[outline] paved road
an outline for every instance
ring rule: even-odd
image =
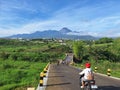
[[[46,90],[80,90],[79,81],[79,77],[78,72],[79,74],[80,70],[70,66],[64,65],[62,65],[62,64],[58,66],[56,64],[52,64],[51,63],[50,68],[48,79],[48,82],[46,88]],[[120,90],[120,80],[113,79],[108,77],[109,76],[103,76],[96,74],[95,73],[96,84],[97,84],[99,88],[98,90]]]
[[[80,88],[78,83],[79,83],[78,79],[79,75],[78,74],[78,70],[77,70],[74,68],[72,68],[66,65],[58,65],[60,66],[55,65],[51,65],[50,68],[50,70],[48,78],[48,83],[46,89],[47,90],[79,90]]]

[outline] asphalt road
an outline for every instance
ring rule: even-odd
[[[51,64],[50,67],[49,75],[48,76],[48,80],[46,88],[46,90],[80,90],[79,81],[79,75],[78,73],[82,70],[72,67],[73,66],[63,65],[62,64],[58,66],[55,64]],[[120,90],[120,78],[119,80],[111,78],[107,76],[103,76],[98,74],[95,74],[95,76],[96,84],[98,85],[98,89],[96,90]]]

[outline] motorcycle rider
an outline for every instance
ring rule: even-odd
[[[83,69],[84,70],[79,73],[80,75],[81,80],[82,84],[81,88],[84,88],[85,82],[83,81],[90,80],[94,80],[94,76],[93,72],[91,68],[91,65],[88,61],[85,65],[85,67],[87,68]]]

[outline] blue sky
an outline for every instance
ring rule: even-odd
[[[64,27],[68,27],[70,29],[74,31],[82,31],[87,34],[94,36],[101,36],[116,37],[120,36],[120,0],[0,0],[0,37],[9,36],[9,35],[27,33],[31,33],[36,31],[40,31],[52,29],[55,30],[59,30]]]

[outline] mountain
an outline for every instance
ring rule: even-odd
[[[72,32],[73,31],[65,27],[63,28],[58,32],[64,33],[64,34]]]
[[[35,32],[30,34],[21,34],[13,35],[6,38],[16,38],[31,39],[41,38],[48,39],[54,38],[59,39],[72,39],[76,40],[77,39],[88,40],[92,40],[97,39],[95,37],[88,35],[76,35],[71,33],[73,32],[74,33],[73,31],[65,27],[63,28],[62,29],[58,31],[56,30],[52,30],[38,31]],[[70,32],[71,34],[69,34]]]

